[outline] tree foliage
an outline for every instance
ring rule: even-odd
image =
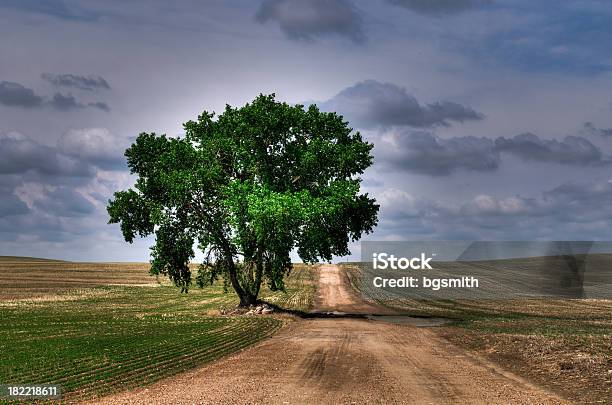
[[[330,261],[334,255],[349,254],[348,244],[372,230],[377,221],[378,204],[366,194],[360,194],[360,175],[372,164],[371,146],[337,114],[322,112],[315,106],[290,105],[275,101],[274,95],[261,95],[241,108],[226,107],[222,114],[203,112],[197,120],[184,123],[185,137],[173,138],[153,133],[141,133],[125,154],[130,170],[138,177],[132,189],[117,192],[107,206],[111,223],[119,223],[126,241],[131,242],[138,236],[155,235],[156,241],[152,249],[152,273],[166,275],[186,292],[192,281],[189,263],[194,257],[194,246],[202,251],[206,259],[199,268],[196,281],[201,287],[223,277],[239,295],[241,306],[256,303],[262,281],[273,290],[284,290],[283,278],[291,269],[290,252],[295,249],[303,262]]]

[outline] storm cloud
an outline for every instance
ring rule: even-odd
[[[39,95],[32,89],[26,87],[21,84],[13,82],[3,81],[0,84],[0,104],[10,107],[31,108],[41,108],[47,106],[59,111],[68,111],[81,109],[89,107],[99,109],[106,112],[110,111],[110,107],[105,103],[100,101],[84,103],[78,100],[71,94],[63,94],[59,92],[54,93],[50,99],[46,100],[43,96]]]
[[[76,89],[91,91],[99,89],[110,89],[110,85],[108,83],[103,77],[91,75],[87,76],[71,74],[59,74],[43,73],[41,76],[44,80],[56,86],[78,88]]]
[[[88,162],[107,170],[120,169],[125,169],[127,168],[123,154],[130,144],[129,140],[115,135],[111,133],[105,128],[86,128],[88,129],[71,130],[62,135],[58,141],[58,150],[66,155],[79,160]]]
[[[489,139],[470,136],[443,139],[426,132],[411,132],[398,135],[392,142],[379,143],[377,155],[380,159],[382,166],[392,170],[404,171],[435,176],[449,175],[454,172],[461,169],[473,171],[490,171],[498,169],[500,158],[493,141]]]
[[[589,133],[596,134],[605,137],[611,137],[612,135],[612,128],[599,128],[595,126],[592,122],[588,122],[584,123],[583,128]]]
[[[110,108],[108,104],[104,102],[96,101],[98,102],[91,102],[87,103],[87,106],[90,107],[99,109],[106,112],[110,112]]]
[[[565,183],[543,194],[544,198],[547,202],[552,203],[557,207],[558,215],[563,215],[563,221],[569,221],[586,222],[608,220],[612,215],[612,183],[612,178],[606,181],[578,182]]]
[[[389,138],[380,138],[376,143],[375,153],[378,161],[383,168],[434,176],[446,176],[460,170],[484,172],[497,170],[502,163],[504,154],[512,155],[526,161],[577,166],[601,166],[612,163],[612,159],[599,148],[583,137],[575,136],[568,136],[561,140],[553,139],[543,139],[533,134],[520,134],[510,138],[500,137],[493,139],[482,137],[467,136],[443,138],[428,132],[406,132],[396,134]]]
[[[601,149],[582,136],[568,136],[561,140],[553,139],[542,139],[535,135],[530,133],[523,133],[510,138],[500,137],[495,140],[495,148],[500,152],[512,154],[526,161],[549,162],[562,164],[583,166],[607,164],[611,162],[610,157],[604,155]]]
[[[76,110],[89,107],[99,109],[106,112],[110,112],[110,107],[106,103],[102,102],[97,102],[83,103],[79,101],[71,94],[55,93],[52,99],[47,103],[53,108],[62,111]]]
[[[18,83],[6,81],[2,81],[0,84],[0,104],[7,106],[29,108],[40,107],[44,100],[32,90]]]
[[[70,94],[65,95],[60,93],[55,93],[50,103],[51,106],[59,110],[64,110],[64,111],[76,109],[84,107],[84,105],[76,100],[76,98]]]
[[[387,0],[389,3],[403,7],[413,12],[425,15],[435,16],[439,16],[460,13],[465,11],[482,7],[491,3],[491,0]]]
[[[507,197],[495,197],[488,195],[480,195],[460,208],[459,214],[472,218],[470,222],[479,226],[496,221],[505,227],[511,228],[515,224],[521,224],[527,231],[540,229],[545,232],[550,232],[550,235],[538,235],[542,237],[554,237],[554,229],[559,228],[569,229],[574,227],[585,232],[581,235],[586,241],[598,236],[595,232],[606,231],[601,227],[605,222],[609,227],[609,222],[612,215],[612,181],[603,179],[590,181],[564,183],[534,197],[515,196]],[[588,232],[593,232],[588,238]]]
[[[75,0],[0,0],[0,39],[3,51],[0,84],[0,131],[17,131],[27,136],[4,132],[0,141],[0,253],[88,260],[148,260],[150,240],[132,245],[124,244],[119,226],[109,226],[105,205],[114,192],[133,186],[135,178],[125,168],[124,147],[140,131],[183,135],[181,123],[205,111],[222,111],[226,103],[238,107],[260,93],[277,93],[278,99],[290,103],[315,100],[326,111],[337,111],[374,146],[374,166],[365,171],[362,187],[383,205],[375,235],[397,239],[610,239],[612,235],[612,190],[609,181],[612,132],[610,84],[611,4],[597,0],[554,3],[471,0],[258,0],[254,2],[174,2],[79,2]]]
[[[411,238],[473,239],[490,240],[507,239],[510,234],[517,240],[532,240],[536,239],[553,240],[564,238],[571,232],[571,237],[577,240],[605,239],[609,228],[612,215],[612,181],[600,179],[592,182],[566,183],[535,196],[495,196],[485,193],[476,195],[466,201],[455,202],[434,200],[429,198],[415,196],[406,191],[395,189],[386,189],[374,195],[381,205],[380,213],[383,230],[379,237],[384,238],[389,236],[396,239]]]
[[[343,90],[331,99],[324,102],[318,103],[322,110],[339,112],[345,116],[353,126],[365,128],[400,126],[420,127],[449,126],[451,122],[463,122],[471,120],[482,120],[484,116],[470,107],[451,101],[440,101],[425,105],[420,104],[414,96],[408,93],[406,89],[389,83],[383,83],[373,80],[365,80]]]
[[[0,200],[0,218],[12,216],[17,215],[27,214],[29,211],[29,209],[25,203],[15,195],[9,191],[3,190],[8,192],[2,194],[4,195],[2,197]]]
[[[69,187],[58,187],[51,190],[45,190],[44,194],[33,202],[34,208],[46,213],[51,213],[56,216],[65,217],[74,217],[85,216],[93,213],[96,207],[80,193]]]
[[[30,171],[34,171],[42,175],[48,176],[89,177],[93,175],[92,168],[86,163],[79,161],[59,152],[56,148],[49,147],[29,138],[17,133],[0,133],[0,174],[22,174]]]
[[[25,235],[28,241],[51,242],[65,242],[78,240],[79,235],[90,234],[100,228],[97,224],[106,222],[104,207],[112,192],[120,187],[117,182],[129,178],[123,156],[124,147],[129,144],[129,139],[117,136],[102,128],[88,128],[68,131],[61,136],[55,146],[49,146],[16,132],[0,132],[0,193],[3,197],[0,201],[0,241],[17,241]]]
[[[23,177],[28,174],[32,174],[31,178],[52,184],[67,183],[67,178],[75,178],[92,179],[96,174],[97,169],[113,171],[121,171],[128,170],[123,155],[125,150],[130,144],[130,139],[113,134],[105,128],[86,128],[70,130],[63,134],[58,140],[56,146],[48,146],[16,132],[0,133],[0,186],[7,183],[2,181],[4,175]]]
[[[256,14],[255,19],[261,23],[273,22],[277,23],[282,32],[291,40],[312,41],[317,38],[333,35],[345,37],[356,43],[360,43],[365,40],[362,19],[358,11],[350,1],[346,0],[264,0]]]
[[[11,8],[31,13],[46,15],[59,19],[75,21],[94,21],[98,20],[100,16],[99,14],[82,8],[73,4],[68,4],[63,0],[46,0],[42,1],[36,0],[4,0],[0,3],[0,7]]]

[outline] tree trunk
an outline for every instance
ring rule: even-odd
[[[239,297],[240,301],[239,307],[248,307],[256,304],[258,296],[259,291],[259,287],[261,283],[261,277],[258,278],[256,287],[253,292],[252,286],[246,285],[241,285],[241,284],[236,273],[236,268],[235,264],[231,258],[227,260],[229,268],[229,275],[231,284],[234,290]]]
[[[239,282],[237,277],[235,264],[230,256],[226,260],[228,267],[228,271],[231,285],[234,290],[240,299],[240,306],[247,306],[251,304],[247,304],[249,295],[247,291],[243,289]]]
[[[242,307],[248,307],[257,303],[257,296],[249,293],[244,293],[240,295],[239,294],[240,302],[239,306]]]

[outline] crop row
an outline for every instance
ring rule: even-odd
[[[41,367],[21,373],[5,373],[2,380],[12,383],[47,383],[60,384],[68,396],[89,397],[93,395],[152,382],[158,379],[218,358],[224,355],[245,347],[274,332],[281,323],[273,318],[253,319],[229,318],[224,326],[212,330],[198,333],[197,328],[186,335],[178,331],[173,341],[164,340],[156,342],[150,347],[137,347],[127,339],[121,349],[111,358],[99,358],[97,363],[94,358],[75,359],[44,365],[48,368]],[[206,325],[206,319],[201,322]]]

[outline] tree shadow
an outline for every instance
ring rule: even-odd
[[[266,305],[273,309],[274,313],[292,315],[304,319],[355,319],[374,320],[397,319],[402,318],[418,320],[437,320],[442,319],[450,321],[450,319],[433,316],[424,315],[400,314],[391,315],[382,313],[351,313],[335,311],[303,311],[284,308],[272,303],[261,301],[261,303]]]

